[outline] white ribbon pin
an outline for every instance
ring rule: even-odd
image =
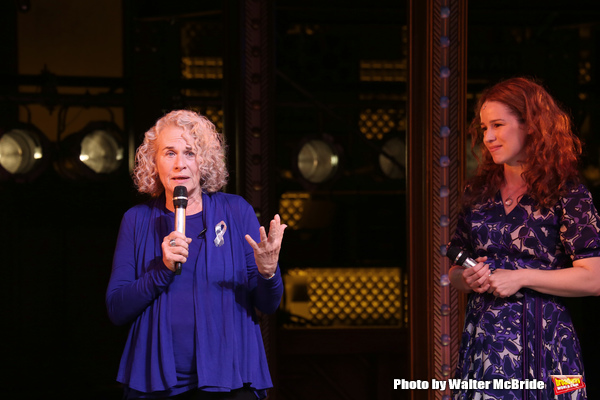
[[[223,237],[227,229],[227,227],[224,221],[220,221],[215,227],[216,239],[215,237],[214,243],[216,247],[221,247],[224,243],[224,237]]]

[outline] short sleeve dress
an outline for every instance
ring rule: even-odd
[[[533,389],[527,385],[522,389],[494,389],[492,385],[487,390],[463,389],[453,392],[453,400],[472,399],[535,400],[546,399],[587,399],[585,388],[555,396],[551,375],[584,375],[583,364],[579,342],[569,313],[559,297],[540,293],[529,289],[522,289],[510,298],[499,298],[489,293],[469,295],[456,374],[456,379],[485,381],[517,379],[522,382],[544,381],[546,389]],[[585,185],[576,185],[550,209],[535,208],[535,201],[527,195],[523,196],[512,211],[506,215],[499,191],[494,199],[465,210],[460,214],[456,231],[449,245],[467,249],[474,257],[487,256],[491,269],[521,269],[528,268],[551,270],[571,267],[572,260],[600,256],[600,219]]]

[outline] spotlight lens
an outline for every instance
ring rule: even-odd
[[[24,174],[33,170],[36,165],[36,160],[40,160],[43,156],[41,143],[35,135],[25,130],[14,129],[3,135],[0,139],[0,165],[7,171],[13,174]]]
[[[338,156],[329,144],[324,141],[318,140],[311,140],[304,144],[298,153],[298,167],[301,174],[305,179],[313,183],[321,183],[331,178],[337,170],[339,161]]]
[[[97,173],[111,173],[118,169],[123,158],[123,148],[119,145],[117,141],[109,132],[102,130],[96,130],[84,136],[81,143],[81,152],[79,158],[84,164]]]
[[[392,138],[382,147],[383,151],[394,159],[396,162],[404,167],[406,166],[406,150],[404,142],[398,138]],[[405,175],[404,170],[386,156],[380,153],[379,160],[380,167],[385,175],[392,179],[402,179]]]

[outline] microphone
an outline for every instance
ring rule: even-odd
[[[185,234],[185,225],[186,219],[185,215],[188,199],[187,188],[183,186],[176,186],[174,189],[173,199],[173,203],[175,211],[175,231]],[[181,275],[182,262],[175,262],[175,275]]]
[[[468,268],[474,267],[478,263],[468,256],[470,255],[464,250],[457,247],[449,247],[446,253],[447,257],[455,264]]]

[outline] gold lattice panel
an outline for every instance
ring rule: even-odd
[[[223,79],[223,61],[221,57],[182,57],[182,74],[185,79]]]
[[[364,134],[367,139],[377,139],[381,140],[388,133],[400,131],[405,129],[405,115],[404,110],[394,109],[389,108],[385,109],[374,109],[368,108],[361,110],[359,117],[359,128],[362,134]]]
[[[407,295],[405,278],[400,268],[335,268],[309,269],[294,269],[287,272],[284,277],[286,289],[286,308],[289,313],[307,321],[309,325],[324,326],[402,326],[406,325]]]
[[[367,82],[405,82],[407,75],[407,66],[406,59],[399,60],[360,60],[360,80]]]
[[[297,229],[302,218],[306,202],[310,199],[310,195],[308,193],[298,192],[287,192],[282,194],[279,203],[279,212],[282,222],[288,225],[289,228],[293,229]]]

